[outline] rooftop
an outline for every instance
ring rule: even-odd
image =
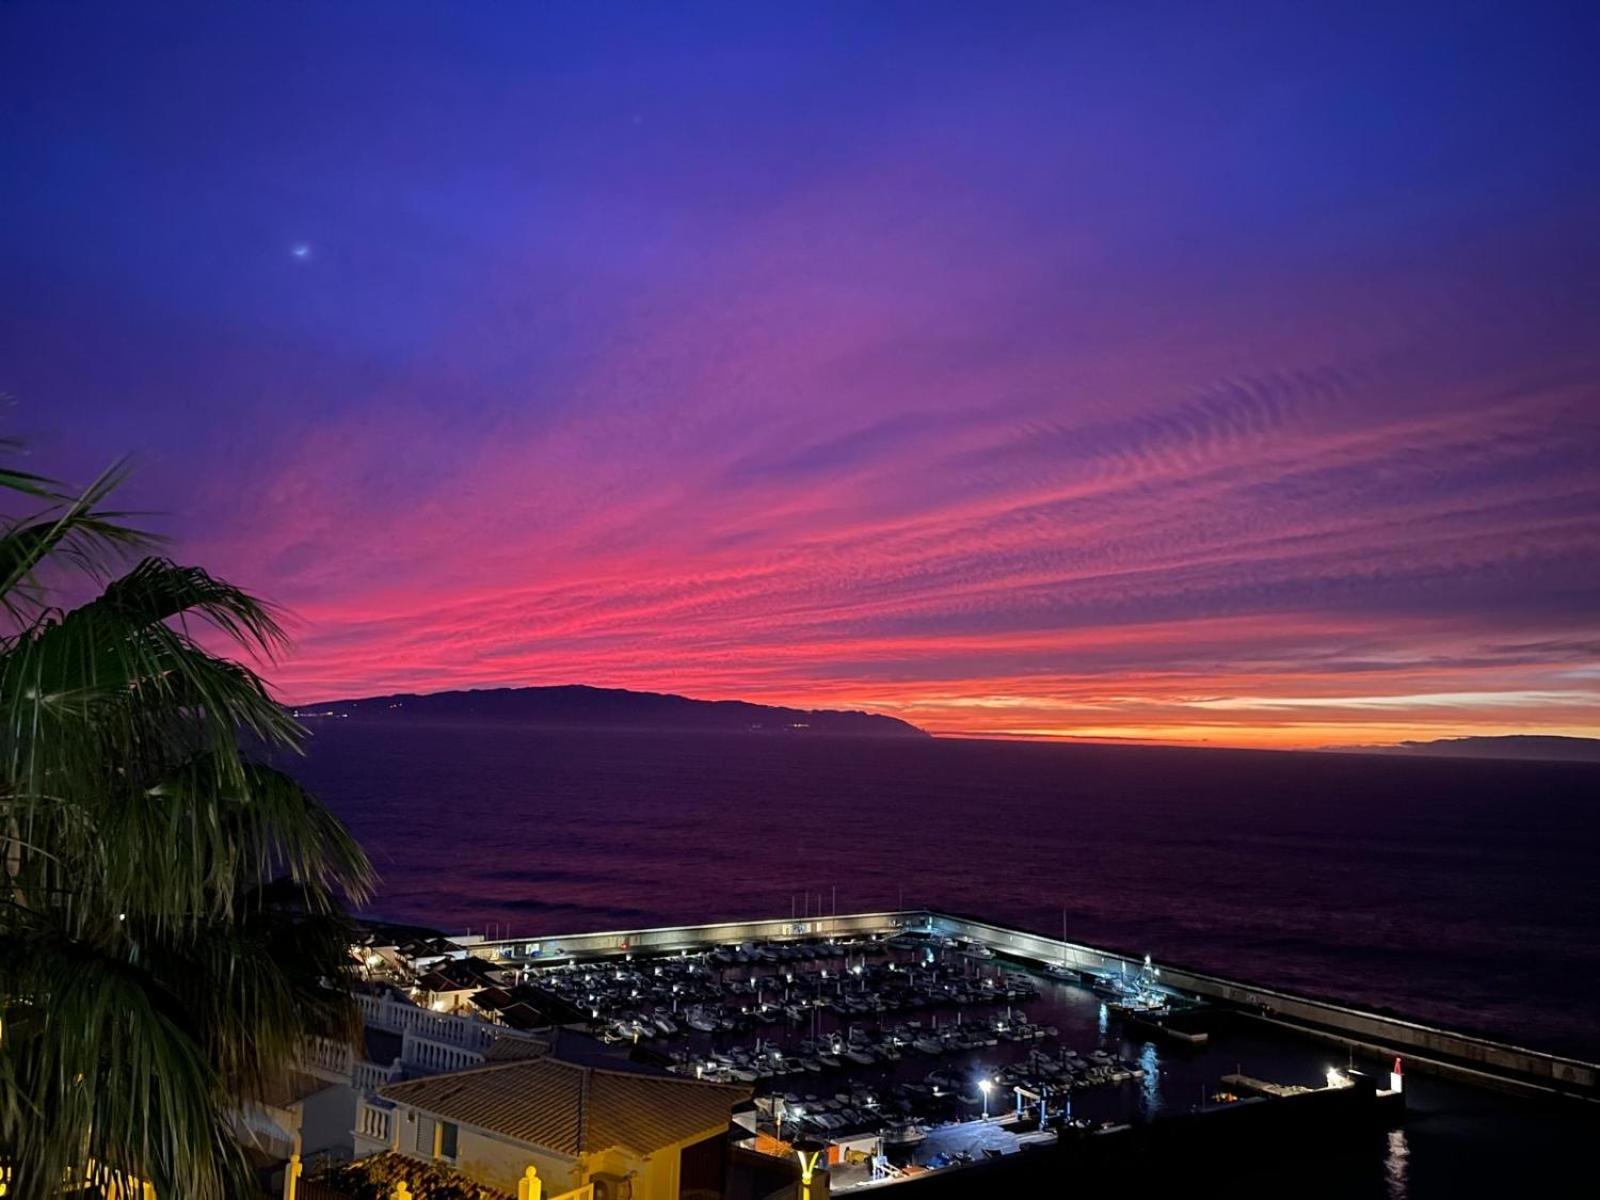
[[[391,1085],[379,1089],[382,1096],[429,1113],[569,1156],[620,1145],[644,1155],[728,1123],[732,1107],[750,1098],[750,1088],[593,1068],[546,1058],[499,1064]]]

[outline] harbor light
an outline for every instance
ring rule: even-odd
[[[1342,1072],[1335,1068],[1328,1067],[1325,1074],[1327,1088],[1337,1088],[1350,1086],[1352,1081]]]
[[[983,1108],[982,1119],[988,1120],[989,1116],[989,1098],[993,1088],[993,1083],[987,1079],[983,1079],[978,1082],[978,1086],[983,1098]]]

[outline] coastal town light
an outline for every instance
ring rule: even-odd
[[[989,1117],[989,1098],[993,1088],[993,1083],[987,1079],[983,1079],[978,1082],[978,1086],[983,1100],[983,1108],[982,1119],[987,1120]]]

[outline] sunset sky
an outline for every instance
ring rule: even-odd
[[[1311,747],[1508,731],[1600,735],[1600,136],[1600,5],[805,4],[661,5],[70,5],[24,1],[0,6],[0,389],[35,469],[82,479],[125,452],[138,468],[125,500],[174,538],[174,553],[272,597],[294,613],[295,652],[268,673],[289,701],[405,690],[573,682],[888,712],[933,730]]]

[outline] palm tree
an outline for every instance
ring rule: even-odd
[[[355,1026],[348,930],[341,903],[365,898],[372,880],[369,863],[343,826],[288,776],[261,760],[298,744],[302,732],[249,667],[208,651],[201,638],[262,658],[280,649],[284,635],[268,606],[204,571],[152,555],[153,542],[106,505],[123,472],[118,467],[76,494],[33,474],[0,468],[0,493],[27,512],[0,520],[0,978],[0,1159],[10,1172],[8,1197],[34,1200],[88,1183],[98,1189],[150,1182],[161,1197],[221,1200],[254,1190],[235,1117],[241,1104],[293,1065],[307,1037],[351,1035]],[[99,593],[71,610],[50,605],[63,590]],[[119,578],[109,569],[146,554]]]

